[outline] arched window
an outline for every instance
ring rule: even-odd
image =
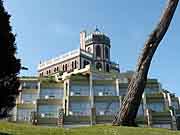
[[[88,52],[92,53],[91,52],[91,47],[88,47]]]
[[[101,63],[97,63],[96,66],[96,67],[98,70],[102,70],[102,64]]]
[[[110,71],[109,64],[106,64],[106,71],[109,72]]]
[[[72,61],[72,69],[74,69],[74,61]]]
[[[97,57],[101,57],[101,48],[98,44],[96,47],[96,55]]]
[[[65,64],[65,71],[67,71],[67,64]]]
[[[74,67],[76,70],[77,66],[77,61],[75,59],[75,63]]]
[[[54,72],[56,72],[56,66],[54,69]]]
[[[109,59],[109,51],[108,47],[105,47],[105,58],[108,59]]]
[[[65,71],[65,66],[63,64],[63,71]]]

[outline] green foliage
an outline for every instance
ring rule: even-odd
[[[153,128],[155,129],[149,128],[140,128],[124,127],[110,126],[106,125],[102,125],[94,126],[69,129],[58,128],[48,127],[50,128],[46,127],[34,126],[26,124],[16,124],[4,122],[0,122],[0,134],[15,135],[32,135],[30,134],[37,135],[180,135],[180,132],[176,131],[173,131],[165,129],[161,129]]]
[[[10,25],[10,16],[4,9],[2,0],[0,0],[0,63],[1,61],[0,68],[0,113],[0,118],[5,117],[7,116],[9,111],[15,106],[15,101],[16,97],[18,94],[18,89],[20,84],[18,80],[17,76],[19,73],[21,66],[20,61],[21,60],[16,58],[16,49],[15,36],[12,32],[12,29]]]
[[[62,83],[58,82],[57,83],[54,76],[50,76],[46,77],[40,78],[41,83],[41,87],[45,88],[54,87],[61,87],[62,85]]]

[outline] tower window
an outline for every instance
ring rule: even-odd
[[[91,52],[91,48],[89,46],[88,48],[88,52]]]
[[[101,57],[101,48],[98,44],[96,47],[96,55],[97,57]]]
[[[102,70],[102,64],[101,63],[97,63],[96,66],[96,67],[98,70]]]
[[[105,56],[108,60],[109,58],[109,51],[108,47],[105,47]]]
[[[109,64],[106,64],[106,71],[109,72],[110,71]]]
[[[90,64],[89,61],[85,60],[83,62],[83,68],[85,68],[85,66]]]

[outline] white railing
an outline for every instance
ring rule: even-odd
[[[73,50],[69,52],[59,56],[46,61],[39,64],[38,66],[38,70],[39,70],[46,67],[50,66],[54,64],[56,64],[63,61],[72,57],[74,57],[80,54],[80,49],[75,49],[77,50]]]
[[[92,58],[93,58],[93,55],[92,54],[87,52],[83,50],[78,49],[74,49],[76,50],[73,50],[69,52],[59,56],[46,61],[39,64],[38,66],[38,70],[40,70],[47,67],[61,62],[74,57],[80,55],[80,53],[81,53]]]

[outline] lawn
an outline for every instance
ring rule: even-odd
[[[180,135],[180,132],[176,131],[173,131],[165,129],[161,129],[143,128],[138,128],[120,127],[116,127],[101,125],[90,127],[75,128],[71,129],[55,128],[50,128],[37,126],[33,126],[26,124],[17,124],[5,122],[0,122],[0,135]]]

